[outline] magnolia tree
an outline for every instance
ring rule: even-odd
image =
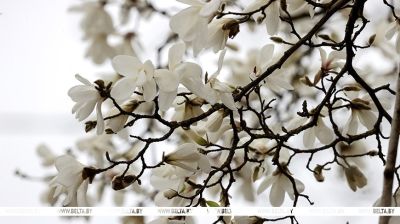
[[[92,0],[72,7],[71,11],[82,15],[81,26],[85,42],[89,45],[85,56],[99,65],[110,61],[115,72],[113,76],[92,81],[76,74],[77,84],[67,92],[74,104],[72,111],[78,120],[84,122],[86,132],[95,132],[89,137],[77,142],[77,151],[70,151],[64,155],[56,155],[43,145],[37,148],[45,166],[55,166],[58,172],[50,178],[48,191],[45,195],[46,202],[59,206],[93,206],[101,199],[105,189],[113,188],[115,204],[121,206],[130,193],[135,199],[128,204],[136,206],[235,206],[238,189],[245,200],[267,206],[313,204],[313,192],[305,194],[305,187],[324,181],[327,173],[335,169],[342,170],[344,186],[355,192],[368,184],[365,157],[372,157],[385,167],[382,197],[376,199],[374,206],[393,206],[397,204],[400,179],[396,162],[397,139],[399,135],[399,99],[395,100],[398,72],[398,55],[400,51],[400,5],[389,1],[345,0],[259,0],[245,1],[223,0],[178,0],[176,6],[160,5],[161,1],[138,0],[98,1]],[[160,45],[150,44],[151,48],[141,49],[142,33],[138,26],[149,26],[153,17],[168,21],[170,31],[164,32],[153,23],[149,33],[162,41]],[[290,223],[299,223],[295,216],[277,218],[259,217],[225,217],[215,217],[215,223],[263,223],[269,221],[285,220]],[[193,223],[192,218],[170,217],[147,220],[142,217],[123,218],[126,223]],[[247,41],[251,42],[260,36],[251,32],[260,33],[266,42],[254,49],[248,49],[246,41],[237,42],[239,35],[248,35]],[[299,172],[314,176],[315,181],[305,181],[298,177]],[[140,52],[154,52],[156,56],[152,61],[142,57]],[[208,61],[217,61],[217,67],[200,63],[205,54]],[[84,164],[77,160],[87,154],[90,163]],[[381,218],[380,223],[396,222],[396,218]],[[86,196],[88,190],[97,192],[96,198]],[[386,9],[380,13],[368,7]]]

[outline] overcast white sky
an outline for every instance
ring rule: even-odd
[[[2,187],[0,189],[0,206],[43,206],[39,200],[39,194],[47,188],[41,183],[22,180],[13,175],[14,170],[18,168],[34,176],[40,176],[44,174],[34,150],[37,145],[44,142],[56,151],[60,152],[74,144],[74,140],[83,135],[82,125],[78,123],[70,113],[73,103],[66,94],[69,88],[77,83],[73,76],[77,73],[90,77],[94,77],[95,71],[100,71],[84,58],[85,46],[81,41],[82,34],[78,28],[79,17],[66,11],[72,4],[80,1],[60,0],[14,0],[10,1],[0,0],[0,25],[1,29],[0,42],[0,72],[1,76],[0,97],[2,105],[0,109],[0,170]],[[314,184],[306,185],[306,193],[313,193],[313,198],[317,206],[370,206],[380,193],[381,175],[371,175],[368,186],[356,193],[352,193],[345,183],[337,184],[337,179],[334,173],[322,184],[315,183],[310,175],[304,175],[303,182],[309,181]],[[59,219],[54,218],[2,218],[3,223],[33,223],[45,221],[49,223],[63,222]],[[359,217],[347,218],[318,218],[318,222],[333,223],[343,223],[347,220],[355,220],[349,223],[372,223]],[[110,219],[100,219],[94,218],[93,223],[104,223]],[[378,172],[382,170],[369,168],[368,172]],[[267,200],[265,193],[262,197]],[[308,219],[307,223],[315,219]],[[74,220],[78,223],[83,222]]]

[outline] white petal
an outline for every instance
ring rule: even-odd
[[[211,171],[211,167],[210,162],[207,157],[208,156],[202,155],[200,155],[200,158],[198,162],[199,168],[205,173],[209,173]]]
[[[97,117],[97,123],[96,128],[97,126],[97,133],[96,131],[97,135],[98,135],[102,134],[104,130],[104,120],[103,118],[101,109],[102,101],[98,102],[97,103],[96,109]]]
[[[282,89],[289,90],[294,90],[294,89],[290,83],[286,80],[280,77],[283,74],[273,74],[268,77],[267,77],[266,81],[269,82],[269,87],[271,88],[272,86],[272,90],[278,92]],[[281,88],[276,88],[279,87]],[[277,90],[279,91],[276,91]]]
[[[85,119],[92,113],[97,102],[98,101],[88,101],[81,107],[80,107],[75,116],[79,121],[81,121]]]
[[[124,76],[136,76],[139,70],[143,65],[137,58],[132,56],[126,55],[118,55],[112,59],[112,65],[115,71]]]
[[[172,70],[182,61],[183,56],[185,52],[185,44],[181,42],[176,44],[175,44],[169,49],[168,56],[169,69]]]
[[[231,110],[236,111],[237,109],[235,103],[235,102],[231,93],[220,93],[221,102]]]
[[[276,179],[276,177],[274,176],[269,176],[263,180],[259,186],[257,190],[257,194],[260,194],[266,190]]]
[[[177,93],[177,90],[170,92],[166,92],[162,90],[160,90],[159,93],[159,99],[158,101],[160,110],[163,111],[164,111],[168,110],[170,106],[176,97]]]
[[[88,179],[87,179],[82,182],[77,190],[77,205],[80,207],[85,207],[89,206],[87,199],[87,193],[89,181]]]
[[[267,31],[269,35],[273,35],[276,34],[279,28],[280,20],[279,15],[280,17],[279,10],[279,3],[278,1],[274,1],[265,11],[266,16],[265,20],[266,20]]]
[[[167,92],[176,91],[178,87],[179,83],[179,78],[177,74],[166,69],[159,69],[155,71],[155,80],[160,90]]]
[[[143,96],[145,101],[148,102],[152,101],[156,95],[157,93],[156,84],[154,80],[150,80],[150,81],[145,82],[143,86]]]
[[[285,187],[281,186],[281,178],[287,178],[282,176],[280,178],[275,181],[272,185],[270,194],[269,198],[271,205],[277,207],[282,205],[285,197],[285,193],[284,188]],[[283,175],[282,173],[281,175]]]
[[[199,19],[197,15],[199,8],[195,7],[188,7],[175,15],[171,17],[170,22],[169,24],[172,31],[178,34],[181,39],[185,41],[192,41],[195,36],[196,32],[191,32],[192,29],[195,29]]]
[[[377,118],[375,114],[372,111],[368,110],[364,110],[360,111],[357,111],[357,114],[360,121],[367,129],[368,130],[372,130],[377,120]]]
[[[352,111],[352,112],[348,120],[343,128],[343,134],[353,135],[357,134],[358,126],[358,116],[356,111]]]
[[[259,68],[260,69],[264,69],[269,63],[270,62],[273,55],[274,49],[274,45],[272,44],[266,44],[268,45],[263,46],[259,53],[259,55],[257,59],[257,65]]]
[[[136,77],[123,77],[115,83],[115,84],[112,88],[110,93],[112,97],[113,97],[118,100],[124,100],[130,97],[135,90],[137,85],[136,81],[137,81]]]
[[[211,0],[211,1],[204,5],[201,10],[199,14],[202,16],[207,17],[209,17],[213,15],[219,8],[221,4],[221,0]]]
[[[87,80],[87,79],[83,77],[78,74],[76,74],[75,77],[77,80],[84,84],[88,86],[92,86],[91,82]]]
[[[315,135],[314,131],[314,127],[313,127],[306,129],[303,133],[303,143],[306,148],[312,148],[314,145],[316,136]]]
[[[322,144],[328,144],[332,142],[334,138],[334,134],[332,130],[326,126],[322,118],[318,118],[318,122],[317,126],[314,127],[316,136]]]

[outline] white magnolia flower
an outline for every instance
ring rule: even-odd
[[[193,172],[185,169],[181,169],[180,167],[172,165],[166,164],[166,165],[153,169],[151,174],[150,181],[151,185],[159,192],[155,198],[155,202],[157,206],[167,206],[165,207],[174,206],[184,206],[188,204],[188,200],[182,198],[177,196],[177,192],[181,195],[190,196],[194,194],[194,189],[187,184],[185,182],[188,177],[194,177]]]
[[[84,32],[84,39],[90,40],[90,44],[86,52],[85,56],[90,59],[97,64],[103,64],[106,60],[115,56],[115,52],[113,48],[109,45],[107,39],[109,34],[114,33],[114,28],[112,18],[104,8],[105,4],[98,2],[88,2],[82,4],[78,6],[72,7],[70,10],[84,13],[84,17],[81,22],[81,27]]]
[[[218,62],[218,68],[216,72],[211,76],[210,76],[206,85],[208,90],[205,96],[205,98],[210,104],[214,104],[220,102],[224,104],[226,106],[231,110],[235,111],[237,110],[234,99],[232,95],[233,88],[227,84],[218,80],[217,77],[219,75],[222,68],[224,56],[226,52],[226,48],[225,50],[221,51]]]
[[[252,71],[251,77],[254,79],[263,74],[268,67],[273,63],[274,45],[272,44],[268,44],[264,46],[263,46],[259,52],[257,54],[255,63],[256,63],[253,67],[251,71]],[[280,92],[283,90],[293,90],[293,88],[289,82],[285,79],[284,74],[284,69],[279,69],[272,74],[265,78],[264,82],[267,88],[275,92]]]
[[[84,13],[84,17],[82,20],[80,25],[85,34],[85,38],[95,36],[101,34],[110,34],[114,32],[114,28],[112,19],[108,12],[104,9],[105,4],[98,2],[87,2],[77,6],[71,7],[70,9],[71,11],[82,12]]]
[[[103,34],[100,34],[90,39],[90,44],[86,51],[85,56],[87,58],[91,59],[94,63],[98,64],[102,64],[103,63],[107,60],[115,56],[115,51],[108,43],[107,36]]]
[[[55,162],[55,165],[58,172],[57,176],[53,178],[50,182],[50,187],[55,189],[53,197],[57,197],[63,193],[68,194],[63,202],[63,206],[70,206],[74,207],[79,206],[85,207],[88,206],[86,195],[89,182],[91,178],[85,177],[84,180],[83,174],[83,170],[85,166],[79,162],[73,157],[69,155],[64,155],[57,158]]]
[[[204,113],[203,109],[200,107],[205,103],[204,99],[199,98],[192,95],[188,95],[190,96],[187,96],[188,100],[184,99],[183,103],[178,101],[175,105],[174,103],[175,113],[171,120],[177,121],[181,121],[196,117]]]
[[[104,129],[104,122],[102,113],[101,108],[102,103],[104,99],[100,94],[96,87],[86,79],[79,75],[75,75],[76,79],[85,85],[78,85],[71,88],[68,92],[68,94],[75,103],[74,107],[72,109],[72,113],[75,113],[75,117],[80,121],[86,119],[93,111],[96,106],[97,120],[97,134],[101,134]]]
[[[189,5],[189,7],[184,9],[175,15],[171,17],[170,22],[170,27],[172,31],[178,34],[180,38],[188,44],[192,44],[194,53],[196,55],[205,47],[207,39],[208,31],[207,25],[219,8],[221,4],[222,0],[212,0],[208,2],[201,0],[177,0],[183,3]]]
[[[185,43],[177,43],[172,46],[169,50],[168,55],[168,69],[157,69],[155,72],[155,80],[159,88],[159,97],[158,101],[160,110],[164,111],[168,109],[173,102],[177,95],[178,87],[180,83],[197,96],[202,97],[204,96],[206,92],[202,83],[201,74],[202,76],[202,70],[200,66],[194,63],[188,62],[182,62],[182,58],[184,54],[185,50]]]
[[[236,20],[231,18],[222,18],[220,19],[216,19],[211,22],[208,26],[208,33],[207,48],[212,48],[215,53],[225,48],[228,37],[233,38],[239,31],[239,26]]]
[[[345,91],[345,95],[347,96],[351,103],[350,107],[351,113],[350,117],[345,124],[343,128],[343,134],[356,135],[358,130],[359,122],[368,130],[372,130],[377,120],[376,112],[378,111],[374,103],[370,97],[368,93],[360,95],[360,89],[355,89],[350,91]],[[382,98],[381,101],[382,106],[386,109],[390,109],[390,103],[384,98]]]
[[[290,181],[288,177],[277,169],[277,170],[272,173],[273,174],[267,177],[267,178],[263,180],[258,189],[257,192],[259,194],[263,192],[268,188],[271,186],[271,192],[270,190],[269,200],[272,205],[277,207],[282,205],[284,201],[286,192],[293,201],[295,196],[292,182]],[[296,188],[299,193],[303,192],[305,188],[304,184],[299,180],[297,179],[293,179],[295,180]]]
[[[257,17],[258,18],[264,19],[261,21],[265,21],[267,29],[267,31],[269,35],[273,35],[277,33],[279,29],[280,25],[280,9],[279,2],[281,2],[277,0],[273,0],[271,4],[265,9],[263,13],[256,13],[254,16],[256,21],[258,21]],[[269,2],[268,1],[262,0],[255,0],[245,8],[244,12],[250,12],[256,10],[265,5]]]
[[[322,78],[330,72],[336,71],[344,65],[344,61],[346,57],[346,55],[345,51],[331,51],[328,55],[325,50],[321,48],[319,48],[320,57],[321,61],[321,67],[316,70],[318,71],[315,71],[316,75],[315,74],[313,83],[314,85],[318,83]]]
[[[206,173],[209,173],[211,170],[211,166],[209,161],[206,155],[202,154],[197,150],[197,146],[195,144],[191,143],[186,143],[179,146],[176,151],[170,154],[165,156],[164,161],[169,164],[175,166],[179,167],[186,170],[193,172],[195,172],[200,169],[201,170]]]
[[[138,86],[143,89],[143,96],[145,101],[151,101],[156,95],[156,84],[154,78],[154,67],[150,59],[143,63],[137,58],[133,56],[125,55],[118,55],[112,59],[112,64],[115,71],[124,77],[117,81],[113,87],[111,91],[111,95],[118,100],[125,100],[129,98]]]
[[[320,116],[318,117],[316,125],[305,130],[303,134],[303,142],[304,146],[308,148],[312,148],[315,144],[315,140],[318,139],[320,143],[325,144],[330,144],[334,139],[334,134],[333,130],[326,125],[324,121],[323,117],[327,116],[327,112],[326,108],[323,108],[320,113]],[[288,130],[291,130],[297,128],[302,125],[306,124],[310,122],[312,118],[300,117],[295,117],[288,125]]]
[[[390,40],[391,39],[396,35],[395,46],[397,53],[400,53],[400,21],[396,20],[390,24],[389,28],[386,33],[385,37]]]
[[[136,38],[136,34],[132,32],[130,32],[123,36],[121,43],[115,46],[116,53],[119,55],[128,55],[132,56],[137,57],[137,48],[140,48],[141,46],[139,42],[138,38]]]

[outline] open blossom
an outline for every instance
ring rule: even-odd
[[[279,2],[281,2],[277,0],[273,0],[271,4],[265,9],[264,8],[264,13],[259,13],[255,14],[256,20],[257,22],[257,18],[262,18],[266,25],[268,34],[273,35],[277,33],[279,29],[280,25],[280,9]],[[255,0],[245,8],[244,12],[250,12],[256,10],[265,5],[269,2],[268,1],[262,0]]]
[[[327,144],[331,143],[334,139],[334,134],[333,130],[326,125],[324,120],[323,118],[328,115],[327,114],[327,110],[325,107],[321,110],[320,115],[317,119],[316,125],[309,128],[304,131],[303,136],[303,142],[304,146],[308,148],[312,148],[315,144],[315,140],[317,139],[323,144]],[[288,125],[287,129],[290,130],[297,128],[302,125],[306,124],[310,122],[312,118],[301,117],[297,117],[291,121]]]
[[[319,49],[320,56],[321,62],[321,66],[316,73],[313,83],[314,85],[318,83],[325,75],[330,72],[335,71],[344,65],[344,60],[346,56],[346,55],[345,51],[331,51],[328,55],[327,53],[324,49],[320,48]]]
[[[224,56],[226,52],[226,50],[222,50],[220,54],[218,62],[218,68],[216,72],[211,76],[210,77],[207,83],[208,90],[205,96],[205,98],[210,104],[214,104],[220,102],[221,102],[230,109],[235,111],[237,110],[234,99],[232,95],[233,88],[227,84],[218,80],[217,77],[219,75],[222,68]]]
[[[197,149],[196,145],[192,143],[185,143],[178,147],[176,151],[168,155],[166,155],[164,159],[166,163],[176,166],[189,171],[195,172],[200,169],[201,170],[206,173],[210,173],[211,169],[210,163],[206,155],[201,154]]]
[[[111,17],[105,9],[105,4],[98,2],[88,2],[71,8],[71,11],[83,12],[84,16],[81,22],[81,27],[84,32],[84,39],[89,40],[90,44],[86,51],[86,57],[91,59],[95,64],[101,64],[105,62],[108,58],[112,58],[115,54],[115,50],[108,44],[108,35],[114,32],[113,22]]]
[[[263,74],[268,67],[273,63],[274,45],[272,44],[266,44],[268,45],[263,46],[259,52],[255,54],[257,54],[255,59],[256,59],[255,64],[251,71],[253,72],[251,75],[254,79]],[[275,92],[279,92],[283,90],[293,90],[293,88],[289,82],[283,77],[284,75],[284,69],[279,69],[270,75],[266,78],[265,78],[264,82],[266,86],[269,89]]]
[[[81,27],[84,32],[86,38],[98,35],[99,34],[110,34],[114,32],[114,28],[112,19],[108,12],[107,12],[104,7],[106,5],[98,2],[87,2],[78,6],[70,7],[70,11],[83,12],[84,16],[80,24]]]
[[[351,114],[349,118],[345,124],[343,128],[343,134],[353,135],[357,134],[359,122],[368,130],[372,130],[377,120],[377,115],[373,112],[377,112],[377,109],[374,103],[370,97],[368,93],[361,95],[360,92],[360,87],[356,86],[350,86],[353,87],[349,91],[345,91],[346,95],[350,101],[350,106]],[[381,102],[382,106],[386,109],[390,109],[390,104],[382,97]]]
[[[90,181],[91,177],[84,177],[83,173],[85,166],[79,162],[73,157],[69,155],[64,155],[57,158],[55,162],[55,165],[58,172],[57,176],[52,179],[50,183],[50,187],[55,189],[53,197],[57,197],[63,193],[68,194],[63,202],[63,206],[73,206],[71,207],[80,206],[84,207],[88,206],[86,196],[88,185]]]
[[[225,48],[228,37],[233,38],[239,31],[239,25],[237,21],[237,20],[230,18],[222,18],[220,19],[216,19],[211,22],[208,26],[208,33],[207,48],[212,48],[216,54],[219,50],[223,50]]]
[[[115,97],[118,100],[125,100],[130,97],[137,87],[141,87],[143,90],[143,96],[145,101],[151,101],[156,95],[156,84],[154,78],[154,67],[151,61],[147,60],[144,64],[140,60],[133,56],[125,55],[119,55],[113,58],[112,63],[114,70],[124,77],[117,81],[113,87],[111,91],[111,96]]]
[[[78,85],[71,88],[68,92],[68,94],[75,103],[74,107],[72,109],[72,113],[75,113],[75,117],[80,121],[82,121],[88,117],[93,111],[96,106],[97,120],[97,134],[101,134],[104,129],[104,122],[102,113],[101,108],[102,103],[104,99],[100,94],[96,87],[86,79],[79,75],[75,75],[76,79],[84,85]]]
[[[269,196],[269,200],[272,205],[277,207],[282,205],[284,201],[286,192],[292,200],[294,200],[295,194],[292,183],[286,175],[277,169],[269,176],[263,180],[258,189],[257,192],[259,194],[263,192],[268,188],[271,187],[270,195]],[[299,180],[298,179],[294,179],[297,191],[298,192],[300,193],[304,191],[305,187],[303,183]]]
[[[114,48],[111,47],[108,42],[107,37],[105,34],[100,34],[93,37],[89,40],[90,44],[86,51],[85,56],[87,58],[91,59],[94,63],[98,64],[102,64],[103,63],[107,60],[115,56],[115,52]]]
[[[194,53],[196,56],[206,45],[208,29],[207,25],[219,8],[221,4],[222,0],[212,0],[208,2],[201,0],[177,0],[183,3],[189,5],[189,7],[184,9],[175,15],[171,17],[170,22],[170,27],[173,32],[177,33],[182,40],[189,45],[192,44]]]
[[[169,50],[168,55],[168,69],[157,69],[155,72],[155,80],[159,88],[159,104],[160,110],[164,111],[168,109],[175,99],[177,95],[179,84],[181,84],[193,93],[198,96],[203,97],[206,92],[202,83],[201,74],[202,76],[202,70],[200,66],[194,63],[190,62],[182,62],[183,55],[185,51],[185,43],[177,43],[172,46]]]

